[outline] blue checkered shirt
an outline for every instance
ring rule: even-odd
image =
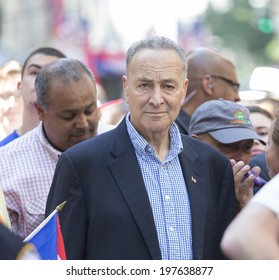
[[[173,260],[187,260],[193,258],[192,245],[192,229],[190,204],[185,181],[179,161],[178,154],[182,152],[183,148],[180,133],[175,123],[170,126],[170,149],[165,160],[162,163],[156,156],[155,149],[138,133],[129,120],[129,113],[126,117],[126,122],[130,138],[135,149],[137,158],[143,177],[145,185],[149,198],[152,209],[160,247],[162,259]]]

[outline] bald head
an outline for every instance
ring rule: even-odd
[[[188,72],[189,84],[187,94],[190,93],[197,88],[203,76],[207,74],[224,75],[228,72],[235,72],[232,78],[236,79],[235,68],[234,64],[228,59],[224,56],[217,52],[207,48],[203,47],[199,47],[187,53],[188,63]]]
[[[176,122],[179,126],[180,132],[188,134],[189,124],[190,119],[195,110],[203,103],[212,100],[216,100],[220,98],[231,101],[236,102],[240,101],[238,90],[239,86],[235,66],[232,61],[231,61],[220,53],[204,47],[199,47],[187,53],[188,69],[188,87],[185,100],[181,107],[181,111]]]
[[[197,107],[207,101],[221,98],[235,102],[240,101],[238,90],[238,85],[239,87],[235,66],[233,62],[220,53],[204,47],[199,47],[187,53],[188,67],[188,78],[189,80],[187,92],[184,104],[182,106],[182,110],[191,116]]]

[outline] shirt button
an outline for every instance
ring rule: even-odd
[[[168,196],[167,194],[165,197],[166,200],[169,200],[170,198],[169,194]]]
[[[172,227],[169,227],[169,229],[172,233],[174,231],[174,227],[170,226]]]

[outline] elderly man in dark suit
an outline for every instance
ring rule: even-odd
[[[225,156],[201,141],[180,134],[175,121],[185,97],[188,84],[186,55],[184,50],[173,41],[163,37],[156,37],[136,42],[128,49],[126,60],[127,73],[122,77],[125,99],[129,106],[129,112],[119,125],[114,129],[65,151],[58,161],[46,206],[46,216],[61,202],[67,201],[60,215],[62,233],[64,238],[67,259],[103,259],[116,260],[173,259],[225,259],[220,250],[220,243],[224,230],[236,215],[237,204],[234,191],[234,183],[231,163]]]

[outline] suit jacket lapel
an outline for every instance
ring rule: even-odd
[[[113,141],[111,151],[116,158],[110,165],[112,173],[130,209],[141,232],[153,259],[161,259],[161,255],[152,211],[141,173],[132,144],[127,133],[125,121],[124,119],[117,128],[115,137]],[[206,178],[204,178],[204,167],[198,161],[198,156],[187,144],[185,140],[183,141],[184,151],[179,157],[186,184],[190,200],[192,215],[192,225],[193,251],[194,259],[201,259],[203,255],[203,248],[205,229],[207,211],[206,198],[207,187]],[[130,168],[127,173],[127,163]]]
[[[122,122],[117,129],[120,134],[116,133],[116,137],[114,138],[111,151],[117,158],[110,164],[110,168],[120,190],[130,209],[141,232],[153,259],[161,259],[161,255],[152,211],[151,207],[142,176],[133,147],[126,130],[124,132],[123,127],[124,123]],[[129,166],[129,170],[127,172],[127,166]]]
[[[184,152],[179,156],[182,169],[186,183],[186,185],[188,192],[191,206],[192,220],[192,231],[193,249],[193,253],[194,259],[201,259],[203,254],[203,248],[205,229],[207,210],[207,203],[206,196],[207,188],[206,179],[203,174],[205,174],[204,167],[199,164],[198,159],[198,155],[183,141],[184,148]]]

